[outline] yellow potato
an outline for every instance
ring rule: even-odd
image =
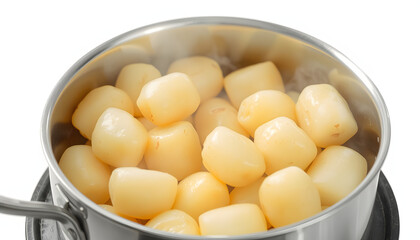
[[[264,156],[266,167],[266,174],[269,175],[281,169],[291,166],[296,166],[304,170],[307,168],[317,155],[317,148],[315,144],[303,130],[299,128],[293,120],[285,117],[278,117],[260,126],[255,132],[254,143]]]
[[[149,64],[139,63],[133,63],[135,64],[130,64],[123,67],[119,74],[115,84],[116,87],[121,89],[125,91],[131,99],[134,104],[134,116],[137,117],[143,116],[140,111],[136,104],[135,104],[139,96],[141,90],[144,85],[148,82],[154,79],[161,77],[161,73],[153,66]]]
[[[160,214],[156,216],[145,224],[145,226],[156,229],[173,233],[193,235],[200,235],[199,227],[196,221],[190,216],[184,212],[179,210],[173,209],[174,210],[169,210]]]
[[[265,178],[264,176],[249,185],[242,187],[237,187],[233,189],[230,193],[230,204],[247,203],[251,203],[260,206],[259,195],[259,189],[261,185]]]
[[[365,158],[357,152],[347,147],[341,146],[330,146],[323,150],[314,160],[307,172],[317,187],[321,197],[322,205],[330,206],[336,203],[345,197],[355,189],[364,179],[367,173],[367,163]]]
[[[265,179],[261,185],[259,192],[260,203],[263,211],[268,220],[273,227],[280,227],[294,223],[315,215],[321,211],[321,203],[319,194],[315,185],[304,171],[297,167],[289,167],[278,171],[265,178]]]
[[[202,151],[203,163],[206,169],[221,181],[233,187],[240,187],[245,186],[255,181],[263,175],[265,170],[265,162],[262,154],[251,140],[236,132],[228,128],[221,126],[214,129],[206,138]]]
[[[98,120],[92,135],[92,149],[95,155],[104,162],[114,167],[133,167],[138,165],[142,159],[147,144],[148,138],[147,131],[141,123],[130,114],[118,108],[107,108]]]
[[[194,123],[198,134],[200,138],[201,144],[203,144],[206,138],[211,131],[218,126],[224,126],[233,130],[245,136],[245,137],[249,137],[248,133],[239,123],[237,117],[238,113],[236,109],[227,101],[221,98],[213,98],[206,101],[200,105],[194,117]]]
[[[267,89],[275,90],[284,91],[284,87],[282,78],[278,70],[275,65],[271,62],[267,61],[267,62],[260,63],[245,67],[235,71],[227,75],[224,80],[224,84],[226,92],[234,107],[239,108],[241,101],[252,94],[261,90],[269,90]]]
[[[180,73],[172,73],[151,81],[144,85],[137,101],[137,105],[145,118],[146,118],[154,124],[160,126],[183,120],[196,111],[200,102],[200,97],[198,92],[194,85],[186,74]]]
[[[201,148],[199,138],[192,124],[186,121],[181,121],[162,127],[157,127],[149,131],[149,141],[144,158],[148,169],[161,171],[168,173],[177,178],[177,180],[181,180],[191,174],[199,171],[202,165]]]
[[[107,85],[91,90],[78,105],[72,116],[72,122],[73,126],[79,130],[82,136],[90,140],[94,128],[98,119],[105,110],[110,107],[113,107],[121,109],[133,115],[134,108],[133,104],[129,96],[122,90],[118,88],[108,85]]]
[[[106,204],[100,204],[99,206],[108,211],[126,219],[137,223],[137,220],[135,218],[116,212],[113,206]]]
[[[256,204],[243,203],[241,204],[236,204],[208,211],[199,216],[199,222],[200,230],[202,235],[236,235],[247,234],[265,231],[267,230],[267,226],[264,214]]]
[[[233,71],[224,78],[219,64],[211,58],[199,56],[181,58],[171,63],[164,77],[153,65],[140,63],[126,65],[119,73],[115,87],[107,85],[91,90],[78,105],[72,116],[72,123],[88,141],[83,145],[72,146],[63,153],[59,165],[65,175],[78,190],[106,210],[132,221],[156,229],[173,233],[209,236],[213,235],[226,236],[260,232],[272,227],[280,227],[298,222],[314,215],[338,202],[350,193],[360,184],[367,174],[367,161],[362,155],[347,147],[339,146],[355,135],[358,130],[357,124],[346,101],[331,84],[308,85],[301,93],[289,90],[286,94],[281,74],[272,61],[262,62]]]
[[[149,219],[159,214],[172,208],[175,199],[178,183],[176,178],[166,173],[150,170],[146,170],[135,167],[122,167],[114,170],[111,175],[109,182],[109,192],[113,206],[117,212],[132,217],[142,219]]]
[[[171,64],[169,68],[167,74],[171,73],[178,72],[184,73],[188,75],[200,94],[201,102],[211,98],[217,96],[223,87],[223,76],[222,71],[218,63],[212,59],[208,57],[200,56],[194,56],[177,60]]]
[[[238,113],[238,120],[241,125],[249,132],[251,136],[254,136],[255,131],[258,127],[267,122],[278,117],[287,117],[295,121],[296,121],[295,104],[291,98],[286,94],[280,91],[274,90],[263,90],[255,93],[249,96],[243,100],[239,108]]]
[[[209,210],[229,205],[229,193],[226,185],[218,180],[211,174],[207,172],[197,172],[185,178],[179,183],[175,202],[173,208],[181,210],[187,213],[196,220],[203,213]]]
[[[103,204],[109,200],[108,182],[111,174],[111,171],[109,167],[95,157],[90,146],[84,145],[74,145],[65,150],[59,162],[59,165],[61,169],[70,182],[84,195],[97,204]]]
[[[354,135],[355,135],[358,129],[357,124],[345,100],[335,88],[328,84],[318,84],[308,86],[301,92],[296,107],[296,112],[299,125],[311,138],[317,146],[324,148],[333,145],[340,145],[344,143]]]

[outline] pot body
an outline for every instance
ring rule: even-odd
[[[328,83],[336,87],[347,101],[358,123],[359,132],[345,144],[355,149],[368,160],[369,171],[367,177],[349,196],[315,216],[292,225],[270,230],[268,232],[232,237],[228,239],[268,239],[301,240],[305,239],[318,240],[356,240],[361,239],[368,222],[374,202],[380,169],[386,156],[390,139],[390,126],[388,114],[382,97],[368,77],[349,60],[330,46],[310,36],[288,28],[269,23],[237,18],[207,17],[183,19],[165,22],[137,29],[114,38],[93,50],[82,58],[69,69],[58,83],[47,102],[42,123],[42,139],[44,150],[49,166],[50,178],[54,204],[68,208],[79,220],[88,239],[114,240],[121,238],[128,239],[203,239],[199,237],[171,234],[147,228],[110,213],[101,208],[82,195],[66,178],[58,166],[58,161],[66,148],[75,144],[84,144],[86,141],[71,124],[71,116],[78,103],[91,89],[108,84],[114,84],[117,76],[122,67],[131,63],[140,62],[154,64],[164,75],[171,61],[184,57],[196,55],[208,56],[216,60],[226,74],[238,68],[263,61],[271,61],[280,69],[287,91],[301,91],[307,84]],[[62,230],[70,239],[72,234]]]

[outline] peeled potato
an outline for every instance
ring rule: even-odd
[[[254,142],[257,148],[263,153],[266,164],[266,174],[269,175],[281,169],[291,166],[296,166],[304,170],[307,168],[317,155],[317,148],[315,144],[303,130],[299,128],[293,120],[285,117],[278,117],[260,126],[255,133]]]
[[[261,177],[261,178],[246,186],[242,187],[237,187],[233,189],[230,193],[230,204],[247,203],[252,203],[258,205],[256,206],[260,206],[259,195],[259,189],[261,185],[265,178],[266,177]]]
[[[263,211],[268,220],[273,227],[280,227],[294,223],[315,215],[321,211],[321,203],[319,194],[315,185],[310,178],[304,171],[297,167],[289,167],[278,171],[265,178],[265,179],[261,185],[259,192],[260,203]]]
[[[181,180],[191,174],[199,171],[202,164],[201,151],[201,147],[198,135],[191,123],[186,121],[181,121],[162,127],[157,127],[149,131],[149,143],[144,157],[148,169],[160,171],[168,173],[177,178],[177,180]]]
[[[116,212],[113,206],[106,204],[100,204],[99,206],[108,211],[126,219],[137,223],[137,220],[134,218],[120,213]]]
[[[223,76],[222,71],[218,63],[212,59],[208,57],[200,56],[195,56],[179,59],[172,63],[169,68],[167,73],[181,72],[187,74],[197,89],[200,95],[201,102],[211,98],[217,96],[223,87]]]
[[[320,193],[322,205],[330,206],[336,203],[353,191],[363,180],[367,173],[367,163],[365,158],[357,152],[345,146],[330,146],[323,150],[314,160],[307,172],[318,189],[319,193]]]
[[[265,162],[262,154],[251,140],[236,132],[228,128],[221,126],[214,129],[206,138],[202,151],[203,163],[206,169],[223,182],[234,187],[240,187],[245,186],[253,182],[262,176],[265,170]]]
[[[110,179],[111,171],[109,167],[95,157],[90,146],[84,145],[74,145],[65,150],[59,162],[59,166],[65,175],[74,186],[84,195],[97,204],[103,204],[109,200],[108,180]]]
[[[135,167],[121,167],[123,168],[118,168],[113,171],[109,181],[109,191],[112,203],[116,211],[122,214],[141,219],[149,219],[159,214],[172,208],[175,199],[177,188],[177,182],[176,178],[166,173],[150,170],[146,170]]]
[[[125,91],[131,99],[134,104],[134,116],[137,117],[143,116],[140,111],[136,104],[135,104],[139,96],[141,90],[144,85],[148,82],[154,79],[161,77],[161,73],[153,65],[141,63],[133,63],[135,64],[130,64],[123,67],[119,74],[115,84],[116,87],[121,89]]]
[[[200,235],[199,227],[196,221],[190,216],[184,212],[179,210],[173,209],[174,210],[169,210],[160,214],[156,216],[145,224],[145,226],[156,229],[173,233],[193,235]]]
[[[297,121],[295,111],[295,104],[291,98],[286,94],[280,91],[272,90],[263,90],[255,93],[249,96],[242,101],[239,108],[238,113],[238,120],[241,125],[249,132],[251,136],[254,136],[255,131],[258,127],[267,122],[278,117],[287,117],[292,120]]]
[[[184,179],[179,183],[175,202],[173,208],[181,210],[187,213],[198,221],[198,217],[203,213],[209,210],[229,205],[229,193],[226,185],[218,180],[211,174],[207,172],[199,172],[191,175]]]
[[[299,125],[311,138],[317,146],[324,148],[333,145],[341,145],[355,135],[358,129],[357,124],[345,100],[333,86],[328,84],[318,84],[308,86],[301,92],[296,107],[296,112]]]
[[[72,116],[72,122],[73,126],[77,128],[84,137],[91,140],[92,133],[98,119],[105,110],[110,107],[113,107],[121,109],[131,114],[134,112],[134,107],[132,102],[129,96],[123,90],[109,85],[105,85],[94,89],[88,93],[78,105]]]
[[[130,114],[120,109],[114,108],[108,108],[103,113],[98,120],[92,135],[92,149],[95,155],[104,162],[114,167],[133,167],[138,165],[142,159],[145,151],[148,139],[148,135],[147,131],[141,123]]]
[[[237,118],[238,112],[229,102],[221,98],[212,98],[202,103],[198,108],[194,118],[194,123],[198,134],[200,138],[201,144],[203,144],[206,138],[211,131],[218,126],[224,126],[233,130],[245,136],[245,137],[249,137],[248,133],[239,123]]]
[[[246,203],[236,204],[208,211],[199,216],[199,224],[202,235],[236,235],[247,234],[265,231],[267,230],[267,224],[263,213],[257,205]]]
[[[72,117],[72,123],[88,141],[84,144],[67,148],[58,164],[72,184],[89,198],[105,209],[127,219],[155,229],[174,233],[210,236],[225,236],[255,233],[295,223],[310,217],[336,203],[352,192],[363,180],[367,172],[366,159],[357,152],[341,145],[357,133],[357,124],[345,100],[333,86],[328,84],[309,85],[300,93],[293,91],[285,92],[282,77],[275,64],[269,60],[233,71],[224,78],[220,66],[210,58],[202,56],[192,56],[173,61],[164,77],[153,65],[139,63],[127,65],[120,72],[115,86],[103,86],[89,92],[77,107]]]
[[[146,118],[154,124],[160,126],[183,120],[196,111],[200,102],[200,97],[196,88],[187,75],[182,73],[172,73],[151,81],[144,85],[137,101],[137,105],[145,118]]]
[[[282,78],[276,66],[272,62],[268,61],[266,62],[260,63],[245,67],[235,71],[229,74],[225,77],[224,84],[226,92],[234,107],[239,108],[241,101],[252,94],[261,90],[267,90],[269,89],[283,91],[284,93],[284,87]]]

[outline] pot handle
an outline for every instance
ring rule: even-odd
[[[67,209],[55,206],[44,202],[26,201],[18,200],[6,197],[0,195],[0,213],[3,213],[13,215],[25,216],[39,218],[44,218],[56,220],[62,224],[70,234],[73,239],[71,240],[86,240],[86,237],[83,231],[79,225],[77,220]]]

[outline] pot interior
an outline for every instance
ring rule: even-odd
[[[293,90],[300,92],[306,85],[318,83],[329,83],[336,87],[346,100],[357,121],[359,129],[357,134],[345,144],[351,147],[360,153],[367,159],[370,170],[376,161],[381,141],[381,116],[378,107],[378,97],[372,93],[374,86],[367,78],[361,79],[361,72],[340,54],[328,46],[309,36],[290,29],[259,22],[253,27],[238,20],[238,24],[199,23],[152,26],[141,28],[120,36],[103,44],[88,54],[72,67],[59,83],[57,97],[53,106],[50,114],[48,134],[55,159],[59,159],[66,148],[75,144],[83,144],[87,142],[71,124],[71,117],[78,104],[89,91],[97,87],[108,84],[114,84],[120,70],[127,64],[140,62],[153,64],[164,76],[170,63],[175,60],[184,57],[198,55],[211,57],[220,64],[225,75],[234,70],[248,65],[265,61],[272,61],[280,71],[287,91]]]

